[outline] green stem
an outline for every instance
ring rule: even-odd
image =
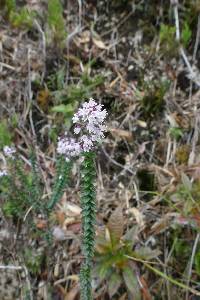
[[[58,158],[57,163],[57,172],[55,182],[53,188],[52,196],[48,204],[47,203],[47,208],[50,212],[53,209],[56,204],[61,198],[64,192],[64,190],[69,179],[69,175],[71,168],[71,163],[66,161],[64,157],[62,156]]]
[[[82,229],[83,233],[82,244],[82,249],[84,257],[84,262],[82,266],[80,275],[81,287],[81,300],[92,300],[91,291],[91,273],[92,259],[94,255],[94,243],[95,231],[94,224],[95,226],[96,195],[95,191],[94,182],[96,175],[95,165],[94,161],[95,155],[93,152],[86,152],[84,155],[84,160],[82,164],[81,170],[82,188],[81,195],[82,217]]]

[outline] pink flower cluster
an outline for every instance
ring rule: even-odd
[[[104,133],[106,129],[104,122],[107,115],[107,110],[103,109],[103,105],[96,103],[91,97],[89,102],[84,102],[82,106],[77,112],[74,116],[72,120],[75,125],[74,129],[74,133],[77,137],[77,139],[64,137],[59,139],[57,149],[57,153],[66,155],[66,159],[76,156],[83,152],[88,152],[94,149],[95,145],[99,142],[104,138]]]
[[[58,153],[66,156],[66,160],[69,161],[69,158],[72,157],[78,156],[80,153],[80,146],[79,144],[74,138],[70,138],[66,136],[59,138],[57,147],[57,151]]]

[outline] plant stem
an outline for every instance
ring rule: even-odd
[[[84,262],[81,268],[80,276],[81,288],[81,300],[92,300],[91,287],[91,272],[92,260],[94,253],[94,244],[95,230],[94,226],[95,222],[95,214],[96,206],[95,199],[96,197],[94,184],[94,180],[96,176],[95,164],[94,162],[95,154],[92,152],[86,152],[84,155],[84,160],[82,164],[81,171],[81,177],[82,181],[81,194],[82,218],[82,229],[83,233],[82,244],[82,250],[84,257]]]

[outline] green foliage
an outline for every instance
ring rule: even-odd
[[[28,10],[28,9],[24,7],[20,9],[19,12],[17,12],[12,10],[9,15],[9,21],[11,22],[12,26],[19,28],[31,28],[33,24],[33,20],[35,16],[35,13]]]
[[[176,140],[178,141],[182,136],[183,138],[183,130],[181,128],[177,127],[170,127],[169,132],[170,136]]]
[[[45,215],[53,209],[55,205],[60,199],[63,195],[64,189],[69,179],[69,175],[71,168],[71,163],[67,162],[64,157],[59,157],[57,160],[57,172],[53,188],[52,195],[49,202],[42,200],[43,193],[42,186],[43,184],[41,180],[39,169],[34,151],[32,150],[30,155],[30,159],[31,165],[30,169],[24,169],[24,163],[16,153],[15,158],[7,158],[7,169],[8,175],[0,177],[0,190],[1,196],[4,202],[3,207],[4,214],[8,217],[12,217],[14,221],[21,220],[23,219],[26,211],[32,206],[32,213],[41,213]]]
[[[187,47],[189,43],[191,38],[192,32],[187,22],[184,22],[183,29],[181,33],[181,40],[183,44],[183,46],[186,48]]]
[[[174,250],[175,258],[179,258],[181,253],[182,258],[186,260],[187,262],[188,256],[190,253],[190,246],[187,241],[183,240],[185,239],[176,238],[176,241],[174,245]],[[184,268],[184,265],[183,266]]]
[[[35,16],[35,12],[31,11],[30,11],[25,7],[23,7],[19,9],[17,9],[16,1],[14,0],[7,0],[3,2],[3,5],[5,13],[10,22],[13,27],[22,28],[31,28],[33,24],[33,20]]]
[[[194,214],[199,214],[200,210],[200,181],[196,180],[198,181],[191,182],[188,176],[184,173],[182,173],[181,176],[181,182],[177,187],[176,191],[172,193],[169,197],[174,206],[176,207],[178,211],[180,211],[183,216],[187,217],[191,217],[191,221],[192,221],[192,217],[196,215]],[[197,226],[197,224],[195,225],[195,218],[193,224],[194,225]]]
[[[161,51],[164,55],[168,55],[170,57],[176,56],[178,52],[178,42],[176,41],[175,34],[176,30],[175,26],[165,25],[166,24],[161,24],[160,30],[159,34],[161,47]]]
[[[29,191],[32,201],[34,207],[36,211],[39,210],[44,211],[45,207],[45,203],[43,206],[43,203],[45,202],[41,201],[42,191],[41,187],[40,176],[37,163],[37,159],[33,150],[33,148],[30,157],[31,165],[32,169],[31,167],[29,186]]]
[[[71,168],[71,163],[66,161],[66,159],[62,156],[61,156],[57,158],[56,165],[57,163],[56,172],[56,177],[54,183],[52,195],[50,200],[47,206],[48,210],[52,210],[55,205],[61,198],[64,192],[65,187],[69,180],[69,176]]]
[[[41,270],[41,265],[44,258],[44,255],[42,253],[38,253],[32,250],[33,249],[28,249],[25,249],[24,257],[25,263],[29,270],[33,275],[38,275]]]
[[[73,104],[62,104],[54,106],[51,110],[52,112],[61,113],[65,115],[66,116],[72,115],[74,111],[74,109],[72,105]]]
[[[94,241],[95,231],[94,227],[95,221],[95,211],[96,207],[95,200],[95,192],[94,181],[96,174],[94,162],[95,154],[92,152],[86,152],[84,155],[84,160],[82,164],[81,171],[81,178],[82,182],[81,195],[82,216],[83,236],[83,240],[82,245],[84,257],[87,264],[91,264],[91,260],[94,254]]]
[[[95,249],[96,249],[95,258],[96,265],[94,271],[94,275],[97,275],[100,279],[99,286],[105,279],[108,284],[108,291],[111,299],[115,295],[123,283],[124,283],[130,295],[136,299],[141,299],[140,287],[135,273],[134,264],[130,261],[128,257],[132,257],[141,260],[150,260],[155,257],[159,254],[157,250],[152,250],[148,247],[141,247],[138,249],[133,250],[133,248],[136,244],[138,240],[139,229],[136,225],[130,229],[123,235],[124,227],[124,222],[122,213],[121,208],[117,208],[110,217],[107,225],[104,230],[99,231],[98,236],[97,234]]]
[[[32,170],[28,174],[24,169],[24,164],[22,160],[18,157],[17,157],[13,159],[12,158],[8,160],[8,167],[9,175],[2,177],[0,182],[1,190],[2,197],[4,200],[3,210],[6,216],[13,217],[13,219],[18,220],[23,219],[25,211],[32,205],[36,211],[41,211],[42,207],[41,206],[43,202],[39,201],[41,196],[39,184],[39,179],[38,174],[35,174],[34,165]]]
[[[80,272],[80,278],[81,296],[80,300],[92,300],[92,296],[91,281],[91,266],[89,264],[85,263],[86,264],[82,264]]]
[[[142,108],[144,112],[145,118],[149,118],[158,113],[163,109],[164,105],[164,97],[169,87],[169,81],[168,81],[154,80],[156,81],[148,82],[144,82],[143,85],[144,91],[144,95],[141,102]]]
[[[12,140],[12,136],[13,138],[11,131],[10,131],[6,120],[2,120],[0,123],[0,149],[1,149],[6,145],[10,145]]]
[[[175,26],[171,26],[163,24],[161,24],[160,31],[160,41],[161,43],[166,42],[171,43],[172,40],[174,40],[175,36],[176,29]]]
[[[6,0],[5,2],[5,6],[8,14],[12,13],[11,12],[16,10],[16,1],[14,0]]]
[[[60,0],[49,0],[48,3],[48,23],[52,36],[53,34],[53,39],[54,43],[58,46],[62,46],[65,39],[67,35],[65,24],[63,16],[63,8]]]
[[[71,84],[66,87],[64,80],[64,73],[65,75],[63,68],[54,75],[50,76],[48,83],[49,89],[55,90],[51,94],[55,105],[51,109],[52,113],[53,112],[59,113],[63,115],[62,124],[63,120],[68,127],[71,123],[71,118],[78,105],[77,99],[84,99],[92,97],[97,87],[101,85],[104,81],[104,77],[101,75],[97,75],[92,78],[86,72],[82,75],[78,84]]]
[[[198,251],[195,256],[195,269],[198,275],[200,276],[200,251]]]

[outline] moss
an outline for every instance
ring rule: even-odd
[[[187,164],[189,157],[190,152],[190,148],[189,145],[181,145],[181,146],[177,148],[175,156],[176,157],[176,161],[180,164]]]

